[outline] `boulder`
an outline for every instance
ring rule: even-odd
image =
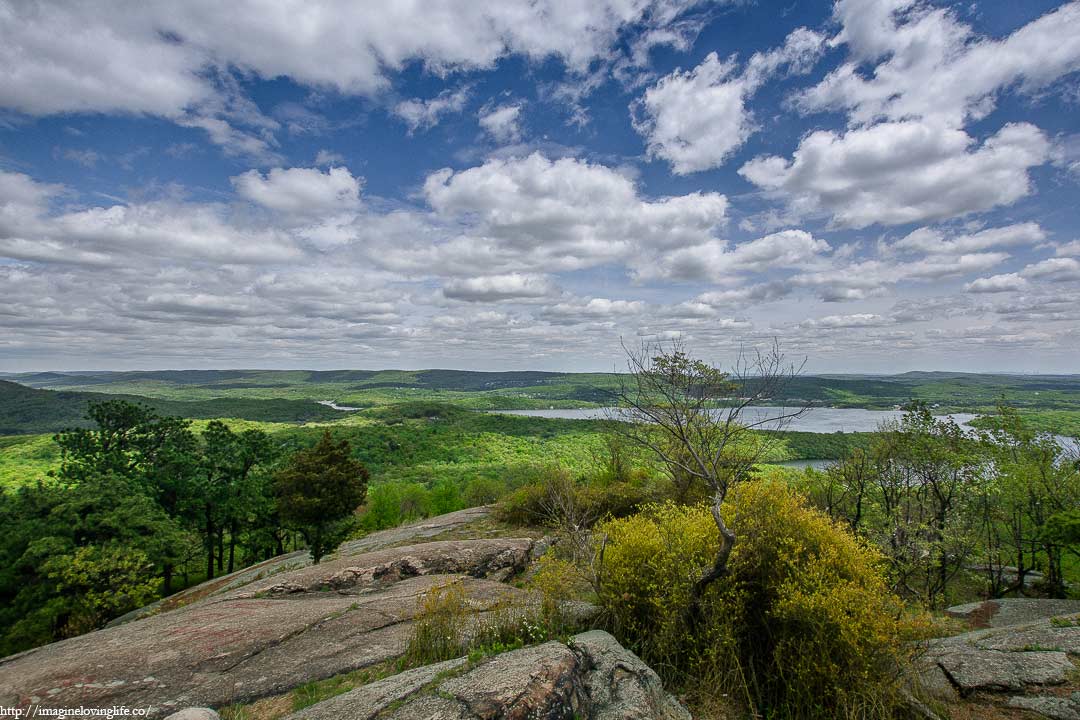
[[[114,705],[149,707],[153,719],[188,706],[222,706],[284,692],[305,683],[384,662],[402,653],[423,596],[435,586],[453,582],[462,583],[473,609],[481,614],[521,591],[485,577],[520,571],[528,561],[532,539],[440,541],[345,556],[253,581],[242,587],[203,598],[181,608],[42,647],[0,661],[0,706],[37,704],[43,707],[108,707]]]
[[[356,689],[292,714],[287,720],[353,720],[435,718],[442,720],[477,720],[541,718],[548,720],[689,720],[689,713],[673,698],[663,691],[659,678],[642,661],[602,630],[574,636],[568,646],[555,641],[502,654],[473,665],[465,664],[464,659],[413,670]]]

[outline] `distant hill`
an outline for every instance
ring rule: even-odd
[[[535,371],[494,372],[436,369],[417,370],[196,370],[43,372],[11,374],[5,379],[30,388],[56,390],[59,395],[48,400],[21,395],[19,401],[0,399],[0,432],[30,432],[19,418],[53,428],[59,423],[77,423],[84,413],[87,394],[104,393],[140,398],[162,411],[189,417],[231,417],[284,421],[332,419],[337,411],[314,404],[318,400],[335,400],[342,406],[363,407],[424,400],[461,403],[472,409],[603,406],[611,403],[611,391],[620,384],[617,373],[566,373]],[[887,409],[919,400],[947,412],[988,412],[1003,402],[1019,409],[1080,411],[1080,375],[1027,375],[922,371],[891,375],[801,375],[770,400],[773,405],[807,403],[846,408]],[[18,416],[10,407],[15,406],[36,408]]]
[[[93,401],[122,399],[147,405],[160,414],[198,419],[231,418],[277,422],[301,422],[334,420],[343,417],[344,413],[308,400],[232,398],[194,401],[180,401],[153,399],[132,395],[48,390],[37,389],[0,379],[0,435],[30,434],[54,432],[71,427],[84,427],[90,424],[86,419],[87,405]]]

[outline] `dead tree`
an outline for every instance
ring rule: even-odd
[[[773,401],[802,370],[804,364],[788,364],[776,340],[764,351],[740,351],[733,367],[727,372],[692,357],[680,339],[667,343],[644,343],[634,350],[623,344],[628,370],[615,394],[616,406],[612,413],[618,433],[655,455],[672,475],[700,483],[710,496],[710,509],[720,535],[720,547],[712,566],[703,570],[692,589],[688,618],[692,625],[700,616],[701,599],[709,585],[726,574],[736,535],[723,519],[721,507],[730,489],[750,476],[755,466],[778,439],[756,431],[781,430],[810,409],[805,403],[796,408],[778,407],[753,418],[747,408]]]

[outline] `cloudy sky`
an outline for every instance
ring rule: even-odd
[[[734,350],[776,338],[813,371],[895,372],[918,369],[1080,372],[1080,1],[843,0],[811,2],[656,0],[426,0],[418,1],[187,0],[0,2],[0,370],[243,367],[612,370],[621,342],[682,336],[696,353],[722,363]]]

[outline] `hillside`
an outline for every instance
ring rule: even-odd
[[[235,398],[192,401],[174,401],[123,394],[111,394],[74,391],[56,391],[37,389],[0,379],[0,435],[49,433],[72,427],[84,427],[90,425],[85,416],[88,402],[119,399],[146,404],[161,414],[196,419],[231,418],[272,422],[302,422],[334,420],[343,417],[345,413],[308,400]]]
[[[531,371],[489,372],[432,369],[428,370],[342,370],[320,371],[290,370],[177,370],[116,372],[53,372],[13,374],[6,379],[32,388],[137,395],[149,398],[186,401],[247,398],[252,399],[333,400],[346,405],[366,407],[418,400],[453,402],[472,409],[508,409],[589,407],[608,404],[620,377],[611,373],[562,373]],[[1020,409],[1080,411],[1080,375],[1026,375],[913,372],[897,375],[806,375],[795,378],[772,402],[781,403],[810,402],[829,406],[886,409],[918,399],[954,412],[977,412],[991,410],[1002,401]],[[283,406],[278,417],[288,417],[289,411]]]

